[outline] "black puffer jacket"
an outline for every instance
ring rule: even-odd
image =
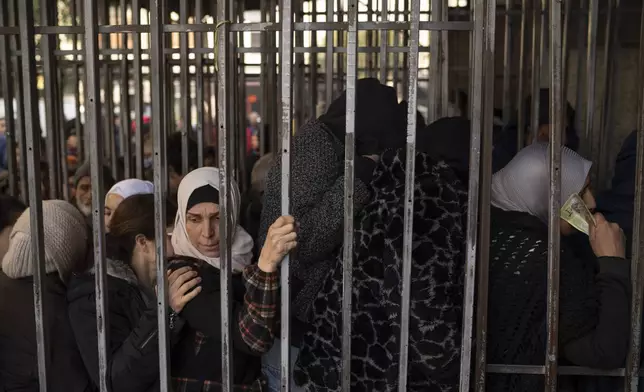
[[[494,208],[492,212],[492,226],[490,250],[490,260],[488,330],[488,362],[494,364],[544,365],[546,338],[547,255],[548,251],[547,226],[537,218],[526,213],[504,211]],[[607,257],[585,260],[578,258],[562,242],[560,264],[560,314],[558,334],[561,359],[578,366],[598,368],[616,368],[622,366],[628,351],[629,337],[631,286],[629,276],[630,263],[624,259]],[[488,390],[495,391],[537,392],[543,390],[543,377],[527,375],[499,375],[493,374],[488,376]]]
[[[139,392],[159,390],[158,330],[156,312],[156,301],[153,294],[147,294],[138,286],[137,279],[130,267],[120,261],[108,260],[107,265],[108,278],[107,283],[109,334],[110,343],[109,350],[111,355],[108,371],[108,389],[114,392]],[[68,301],[69,316],[83,360],[88,371],[95,383],[99,382],[95,278],[92,270],[88,273],[74,276],[71,281],[67,295]]]
[[[33,295],[33,278],[11,279],[0,271],[0,317],[4,320],[0,324],[0,392],[39,392],[36,334]],[[96,390],[83,365],[67,315],[67,309],[65,297],[65,287],[57,274],[49,274],[44,277],[45,314],[44,325],[48,336],[46,353],[49,358],[48,369],[48,392],[88,392]]]

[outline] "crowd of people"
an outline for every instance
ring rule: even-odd
[[[105,256],[108,340],[107,389],[114,392],[143,392],[160,390],[157,297],[157,241],[166,241],[170,373],[174,392],[221,391],[222,373],[222,295],[229,295],[233,358],[232,375],[236,391],[280,391],[280,263],[290,253],[292,391],[341,391],[342,372],[342,268],[353,270],[351,356],[351,391],[392,391],[398,389],[404,223],[407,102],[399,102],[395,90],[371,78],[358,80],[355,116],[355,153],[353,265],[344,265],[344,163],[346,120],[346,93],[337,98],[323,115],[303,125],[293,136],[291,175],[291,215],[281,215],[281,161],[278,154],[254,158],[246,193],[231,179],[227,216],[221,216],[219,170],[209,165],[199,168],[191,153],[188,170],[183,172],[180,143],[168,143],[168,193],[165,238],[156,238],[154,184],[142,178],[115,181],[109,168],[104,171]],[[408,382],[408,391],[450,392],[459,390],[470,141],[470,121],[464,117],[446,117],[427,125],[418,113],[415,165]],[[576,193],[596,218],[587,236],[561,219],[559,363],[605,369],[623,368],[629,347],[631,298],[630,249],[632,226],[635,170],[634,136],[629,136],[617,160],[620,168],[610,190],[594,196],[589,174],[593,163],[576,152],[580,142],[570,120],[562,149],[561,204]],[[516,127],[506,126],[495,130],[493,163],[487,343],[488,363],[544,366],[547,331],[547,286],[549,171],[548,110],[540,110],[538,130],[526,129],[526,147],[517,151]],[[100,383],[94,255],[92,241],[92,184],[88,163],[79,164],[71,181],[71,201],[49,200],[42,201],[45,317],[42,321],[47,335],[48,383],[49,391],[94,392]],[[14,197],[0,196],[0,316],[0,391],[39,391],[36,329],[33,295],[34,257],[29,207]],[[489,391],[534,392],[544,390],[542,375],[489,374],[486,383]],[[232,285],[230,292],[220,290],[221,219],[229,220]],[[590,387],[586,379],[571,377],[560,382],[560,390],[618,392],[621,384],[601,379]],[[540,108],[549,108],[547,91],[540,93]]]

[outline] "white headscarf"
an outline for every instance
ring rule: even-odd
[[[549,180],[549,166],[548,143],[534,143],[521,150],[517,154],[507,166],[493,176],[492,181],[491,197],[492,205],[507,211],[516,211],[528,213],[547,223],[549,214],[548,207],[550,181]],[[561,204],[563,205],[572,194],[582,191],[591,167],[592,163],[566,147],[562,147],[561,168]]]
[[[208,257],[199,252],[189,239],[186,229],[186,221],[187,205],[190,197],[195,190],[206,185],[210,185],[219,191],[220,187],[219,178],[219,169],[211,167],[203,167],[188,173],[181,182],[178,189],[178,207],[172,239],[172,243],[175,254],[197,258],[205,261],[216,268],[220,268],[220,257]],[[240,272],[251,262],[253,246],[253,241],[251,237],[244,229],[237,225],[241,201],[240,191],[236,183],[231,179],[230,187],[231,199],[231,216],[228,217],[232,223],[233,230],[232,247],[232,266],[233,272]],[[221,193],[220,198],[226,197]]]
[[[144,181],[139,179],[127,179],[117,183],[107,192],[106,197],[110,194],[115,194],[121,196],[124,200],[132,196],[140,194],[154,194],[154,184],[148,181]]]

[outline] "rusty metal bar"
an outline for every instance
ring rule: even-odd
[[[166,103],[163,86],[165,80],[165,66],[163,25],[166,8],[164,0],[155,0],[151,3],[150,18],[150,24],[151,38],[150,42],[151,56],[151,65],[150,72],[152,115],[151,129],[154,147],[153,161],[154,167],[155,231],[155,238],[166,238],[166,221],[165,206],[167,191],[166,137],[167,133],[164,112]],[[159,366],[160,392],[170,392],[170,360],[168,320],[168,306],[167,299],[168,287],[167,278],[166,241],[158,240],[156,244],[157,268],[157,309],[159,340]],[[142,163],[137,158],[137,173]],[[137,95],[140,100],[140,88],[137,86]],[[137,125],[137,133],[141,127]],[[140,118],[140,111],[136,115]],[[133,3],[138,3],[138,0],[134,0]],[[132,5],[134,10],[139,10]],[[140,145],[136,145],[138,150]]]
[[[101,392],[109,391],[108,384],[109,354],[109,314],[107,290],[107,268],[104,251],[105,242],[104,229],[104,215],[103,140],[100,133],[101,125],[100,74],[98,46],[98,32],[96,28],[98,24],[98,12],[96,0],[84,0],[84,47],[86,52],[85,59],[85,122],[88,139],[91,180],[92,184],[92,213],[95,278],[97,331],[98,335],[98,352],[99,386]]]
[[[24,87],[23,95],[24,101],[24,118],[26,142],[22,147],[27,147],[21,151],[23,161],[27,162],[28,169],[29,207],[33,258],[32,262],[33,274],[33,292],[34,302],[39,388],[40,392],[48,392],[48,367],[50,362],[46,347],[49,336],[48,332],[44,325],[45,311],[43,304],[44,296],[45,258],[41,188],[40,158],[41,136],[38,131],[38,96],[36,83],[34,28],[34,12],[33,3],[29,1],[18,1],[18,14],[20,33],[20,49],[22,53],[22,75]],[[21,182],[25,182],[24,176]]]
[[[594,125],[595,103],[596,71],[597,32],[598,26],[599,0],[589,0],[588,35],[587,41],[588,43],[586,57],[586,80],[585,115],[585,143],[587,155],[593,158],[595,153],[594,148]]]
[[[478,1],[471,4],[474,28],[470,35],[471,48],[470,53],[470,62],[471,66],[470,79],[471,133],[470,141],[468,197],[468,206],[466,236],[466,247],[465,288],[463,310],[463,320],[459,392],[467,392],[471,391],[472,343],[476,282],[477,273],[476,269],[478,252],[482,252],[487,246],[478,247],[479,189],[480,185],[481,149],[483,126],[483,114],[482,110],[483,96],[483,62],[478,60],[483,58],[483,7]],[[476,366],[476,380],[485,377],[485,368]],[[481,258],[482,270],[479,274],[487,273],[487,258]],[[478,307],[487,306],[487,294],[483,300],[479,297]],[[479,360],[485,361],[485,356],[480,356],[477,349],[477,365]],[[486,324],[479,324],[479,329],[486,330]],[[483,231],[489,227],[489,219],[488,226],[483,226]]]
[[[218,56],[216,60],[218,65],[218,87],[219,91],[217,100],[218,112],[217,118],[218,122],[219,154],[219,173],[220,191],[223,196],[223,203],[220,203],[220,214],[228,217],[230,213],[231,187],[230,189],[231,177],[229,161],[230,161],[228,137],[235,134],[230,127],[232,120],[230,110],[229,87],[234,89],[234,85],[229,85],[228,73],[236,69],[229,61],[229,51],[234,42],[234,38],[230,33],[228,24],[232,11],[227,1],[217,1],[217,23],[219,27],[218,40],[215,44],[218,48]],[[233,352],[231,330],[232,309],[229,301],[232,292],[231,281],[231,245],[231,228],[228,219],[220,219],[220,234],[224,237],[219,241],[225,245],[221,249],[221,269],[220,273],[221,298],[222,358],[222,391],[227,392],[233,392]]]
[[[344,174],[344,230],[342,276],[343,274],[342,295],[342,390],[347,391],[351,390],[351,372],[352,310],[353,256],[354,189],[355,141],[357,62],[358,32],[357,28],[358,16],[358,0],[349,0],[348,7],[349,29],[347,37],[347,68],[346,109],[346,122]]]
[[[281,86],[281,121],[280,125],[281,139],[281,207],[282,215],[290,215],[291,185],[290,181],[291,161],[291,148],[292,122],[293,118],[292,107],[293,51],[293,17],[292,0],[281,0],[280,17],[282,26],[280,50],[281,50],[280,64]],[[291,256],[287,255],[282,263],[281,272],[281,332],[280,336],[281,342],[281,391],[289,391],[291,387],[291,344],[290,305],[291,301],[290,278],[290,264]]]
[[[474,46],[481,45],[480,49],[474,48],[475,54],[481,53],[482,57],[473,57],[471,61],[475,63],[483,59],[483,69],[481,103],[482,134],[481,145],[483,157],[481,161],[480,178],[480,210],[479,253],[478,262],[480,269],[478,274],[477,331],[476,369],[475,388],[477,392],[485,392],[485,368],[487,357],[487,334],[489,270],[490,216],[492,169],[494,89],[495,23],[495,0],[488,0],[483,4],[474,5],[474,18],[480,27],[475,29],[475,33],[483,36],[474,42]],[[474,79],[471,83],[479,83]],[[478,33],[479,28],[482,32]]]
[[[632,284],[633,288],[631,310],[631,338],[626,367],[625,390],[631,392],[637,392],[639,381],[638,372],[640,364],[640,357],[642,325],[642,303],[644,295],[644,215],[644,124],[644,7],[641,15],[640,48],[640,54],[638,70],[638,106],[637,129],[637,152],[635,176],[635,193],[633,234],[631,268]]]
[[[412,0],[410,17],[409,52],[408,66],[409,70],[407,126],[407,137],[405,175],[405,192],[403,236],[402,284],[401,303],[399,369],[398,388],[399,392],[407,391],[408,358],[409,354],[409,339],[411,288],[412,256],[413,220],[414,212],[414,190],[415,180],[417,104],[419,42],[420,0]]]
[[[547,349],[545,359],[545,391],[556,392],[557,388],[558,334],[559,330],[560,242],[560,233],[561,183],[561,151],[564,114],[563,93],[561,84],[562,66],[562,3],[554,1],[549,3],[550,15],[549,20],[551,85],[550,90],[550,143],[549,154],[550,164],[549,168],[550,174],[548,241],[548,280],[547,309]],[[542,9],[546,8],[547,0],[542,0]]]

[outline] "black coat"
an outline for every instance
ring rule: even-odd
[[[158,342],[156,308],[156,301],[148,295],[138,286],[136,277],[129,267],[119,261],[107,260],[108,269],[107,286],[110,361],[108,367],[108,389],[115,392],[138,392],[158,390]],[[76,339],[86,367],[95,383],[99,383],[95,280],[95,275],[91,272],[77,275],[72,278],[68,293],[69,315]]]
[[[39,388],[35,318],[33,296],[33,278],[11,279],[0,271],[0,318],[4,321],[0,322],[0,392],[38,392]],[[56,274],[45,275],[43,291],[45,311],[44,324],[47,337],[46,352],[49,359],[47,371],[49,392],[85,392],[94,391],[93,384],[88,376],[77,348],[67,314],[64,285]]]
[[[504,211],[493,208],[490,253],[488,332],[488,363],[496,364],[544,365],[546,342],[547,253],[548,249],[547,226],[537,218],[525,213]],[[558,332],[560,359],[578,366],[597,368],[617,368],[623,365],[628,351],[629,338],[631,285],[629,275],[630,264],[628,260],[610,257],[581,259],[562,242],[560,262],[560,314]],[[520,375],[488,375],[488,390],[499,391],[534,392],[543,390],[543,377]]]

